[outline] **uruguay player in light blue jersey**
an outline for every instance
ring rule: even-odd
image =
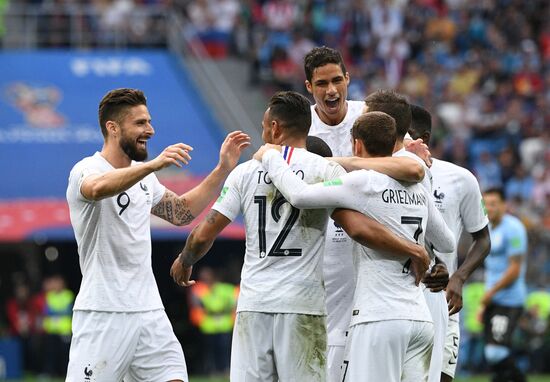
[[[526,381],[526,377],[516,366],[511,348],[511,343],[513,332],[521,315],[526,297],[526,289],[525,276],[527,249],[527,235],[525,227],[519,219],[506,213],[506,204],[502,189],[489,189],[484,192],[484,199],[490,224],[491,251],[485,260],[486,276],[486,291],[482,301],[485,307],[484,315],[485,355],[488,362],[494,371],[492,382],[521,382]]]

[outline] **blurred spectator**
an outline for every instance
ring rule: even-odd
[[[208,267],[202,267],[199,272],[198,279],[190,291],[190,319],[193,324],[198,327],[204,338],[205,346],[204,372],[209,375],[216,374],[222,375],[228,373],[230,364],[231,335],[233,329],[238,291],[238,287],[232,284],[224,283],[219,281],[213,269]]]
[[[23,279],[15,282],[14,291],[14,297],[7,300],[6,307],[9,334],[16,337],[21,341],[23,352],[23,368],[28,371],[38,373],[42,371],[42,337],[43,331],[42,326],[45,303],[43,294],[32,295],[28,285]]]
[[[550,293],[543,290],[538,290],[530,293],[527,298],[525,308],[525,313],[521,319],[519,325],[521,332],[521,340],[525,345],[525,351],[529,360],[528,367],[530,371],[543,373],[548,368],[544,365],[548,360],[548,352],[550,344],[546,344],[546,349],[544,336],[548,329],[550,314]]]
[[[461,312],[462,334],[459,359],[460,359],[459,365],[461,370],[471,373],[477,373],[483,370],[484,357],[483,354],[484,348],[483,335],[482,308],[481,301],[484,295],[485,287],[483,282],[472,282],[465,285],[463,289],[463,308]]]
[[[45,304],[45,313],[43,322],[43,326],[45,334],[45,349],[48,350],[44,352],[45,362],[44,373],[49,376],[65,376],[69,357],[69,350],[71,337],[72,311],[74,300],[74,293],[66,287],[64,279],[59,275],[54,275],[44,280]]]

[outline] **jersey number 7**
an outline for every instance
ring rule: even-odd
[[[414,239],[418,245],[418,240],[420,235],[423,231],[422,226],[422,217],[401,216],[401,224],[404,224],[417,225],[417,229],[415,231],[413,235]],[[402,272],[403,273],[409,273],[410,269],[411,259],[408,259],[404,265]]]
[[[302,256],[302,249],[298,248],[285,249],[281,247],[298,218],[301,211],[291,205],[291,212],[282,229],[275,240],[274,243],[267,256]],[[267,215],[267,196],[254,196],[254,203],[258,204],[259,210],[258,219],[258,226],[260,258],[264,258],[266,255],[266,235],[265,231]],[[279,195],[273,202],[271,206],[271,216],[275,222],[279,222],[281,218],[281,208],[287,201],[283,196]]]

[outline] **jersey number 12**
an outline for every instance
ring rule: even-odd
[[[281,247],[294,225],[298,219],[300,212],[297,208],[290,206],[291,210],[290,214],[284,224],[267,256],[302,256],[302,249],[297,248],[286,249]],[[266,255],[266,235],[265,231],[267,215],[267,196],[254,196],[254,203],[258,205],[259,211],[258,218],[259,216],[258,226],[260,258],[264,258]],[[281,219],[281,209],[284,204],[289,202],[282,196],[278,196],[273,202],[271,206],[271,216],[276,223]]]

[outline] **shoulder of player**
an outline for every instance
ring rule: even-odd
[[[517,216],[508,213],[504,215],[503,220],[507,229],[513,232],[517,231],[518,229],[521,230],[525,230],[525,227],[523,223]]]
[[[83,158],[79,162],[75,163],[70,172],[71,173],[81,172],[87,169],[91,169],[104,171],[105,169],[104,163],[98,155],[94,155]]]

